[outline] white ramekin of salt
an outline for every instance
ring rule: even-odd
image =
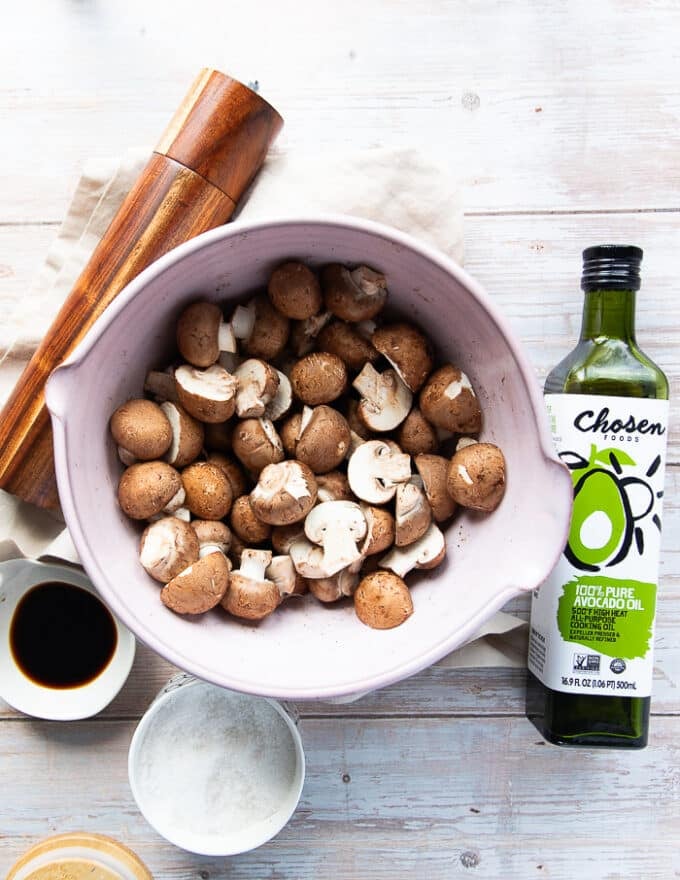
[[[276,701],[226,690],[184,674],[170,680],[144,715],[132,737],[128,765],[130,785],[138,807],[151,826],[168,841],[188,851],[202,855],[227,856],[251,850],[271,839],[287,824],[298,804],[304,782],[305,762],[300,734],[291,713]]]

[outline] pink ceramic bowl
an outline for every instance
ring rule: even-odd
[[[143,641],[179,667],[216,684],[251,693],[291,699],[330,698],[379,688],[423,669],[471,637],[479,626],[514,595],[534,589],[550,572],[565,542],[571,503],[571,481],[553,453],[541,394],[532,370],[513,335],[479,285],[448,258],[404,234],[378,224],[347,217],[324,217],[266,223],[233,224],[201,235],[158,260],[124,290],[93,327],[72,357],[51,376],[46,393],[54,429],[56,469],[64,516],[88,574],[115,614]],[[442,360],[450,359],[468,372],[484,410],[483,438],[501,445],[507,459],[507,493],[499,509],[487,518],[463,513],[447,529],[448,555],[444,564],[419,580],[413,589],[414,613],[405,624],[391,631],[375,631],[359,623],[350,604],[328,608],[310,599],[287,603],[257,627],[230,619],[218,609],[194,620],[180,617],[160,604],[158,584],[149,579],[137,560],[139,528],[122,514],[115,498],[121,467],[108,432],[109,416],[120,403],[140,394],[147,369],[167,364],[173,357],[174,323],[183,306],[201,296],[228,305],[263,286],[273,266],[292,256],[316,266],[329,261],[355,264],[364,262],[382,270],[388,278],[390,303],[427,330]]]

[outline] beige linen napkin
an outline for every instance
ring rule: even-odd
[[[443,160],[408,149],[375,149],[358,153],[309,155],[272,151],[237,217],[232,222],[324,212],[351,214],[387,223],[427,241],[462,264],[463,254],[462,202],[457,184]],[[99,160],[87,163],[63,223],[39,273],[31,294],[17,299],[12,315],[0,331],[0,398],[5,399],[17,377],[19,368],[31,355],[148,158],[149,150],[135,149],[116,161]],[[21,502],[0,490],[0,537],[15,543],[0,544],[0,559],[11,557],[16,546],[27,556],[51,556],[77,563],[78,556],[60,517]],[[502,612],[493,616],[472,642],[435,664],[444,667],[524,666],[526,653],[526,622]]]

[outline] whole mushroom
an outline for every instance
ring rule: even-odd
[[[201,558],[173,578],[161,591],[161,601],[170,609],[181,614],[201,614],[213,608],[220,603],[228,588],[230,577],[231,563],[222,552],[213,552]]]
[[[382,309],[386,301],[388,293],[385,276],[381,273],[363,265],[351,270],[341,264],[329,264],[321,270],[321,283],[326,308],[342,320],[356,323],[374,318]]]
[[[403,450],[413,456],[420,454],[435,454],[440,446],[436,430],[425,418],[418,407],[413,407],[399,427],[397,435],[397,441]]]
[[[134,464],[126,469],[121,477],[118,488],[118,498],[120,506],[124,513],[133,519],[148,519],[174,505],[175,509],[181,505],[184,499],[184,492],[180,475],[175,469],[165,462],[157,461],[151,461]]]
[[[285,456],[281,440],[273,424],[269,419],[264,418],[254,419],[243,419],[235,428],[232,440],[232,448],[235,455],[247,470],[256,475],[268,464],[282,462]]]
[[[246,546],[259,544],[269,539],[271,532],[271,526],[257,518],[250,503],[250,496],[246,495],[236,499],[233,503],[230,515],[230,525],[233,532]]]
[[[354,594],[354,605],[357,616],[365,625],[378,629],[391,629],[404,623],[413,612],[413,605],[409,590],[402,578],[391,572],[377,571],[362,578]]]
[[[140,542],[140,562],[150,576],[161,583],[166,584],[182,571],[198,560],[200,551],[199,540],[193,527],[186,522],[173,516],[167,516],[149,525],[142,534]]]
[[[233,616],[249,620],[262,620],[274,611],[281,602],[282,597],[275,582],[267,577],[266,570],[272,561],[271,551],[263,550],[244,549],[241,555],[240,568],[231,573],[229,585],[221,604],[224,609]]]
[[[379,354],[372,344],[359,333],[355,326],[343,321],[335,320],[330,323],[319,333],[317,346],[319,350],[331,353],[342,359],[348,368],[354,371],[359,372],[367,362],[373,363],[378,359]]]
[[[315,504],[317,495],[317,484],[313,473],[306,464],[295,460],[287,460],[282,462],[268,465],[260,472],[258,482],[250,495],[250,505],[256,517],[262,522],[274,525],[288,525],[304,519]]]
[[[268,288],[269,297],[277,310],[288,318],[299,320],[310,318],[319,312],[323,303],[320,286],[316,275],[303,263],[296,261],[288,261],[275,269],[270,277]]]
[[[482,417],[480,405],[472,385],[466,374],[452,364],[446,364],[432,373],[420,393],[420,408],[424,416],[431,424],[456,434],[473,434],[481,431]]]
[[[144,399],[132,399],[118,407],[113,414],[110,421],[110,428],[113,438],[120,450],[128,453],[130,463],[134,463],[134,459],[145,461],[161,458],[166,452],[172,441],[172,428],[163,410],[157,403]]]
[[[343,394],[347,386],[347,371],[344,363],[338,356],[325,352],[312,352],[299,360],[292,369],[290,375],[290,380],[294,396],[309,406],[313,406],[332,402]]]
[[[218,520],[226,516],[232,505],[232,494],[231,485],[221,468],[217,465],[209,462],[195,462],[183,470],[181,474],[182,481],[186,494],[186,505],[193,514],[200,519],[213,520]]]
[[[178,320],[176,330],[177,345],[182,358],[193,366],[201,368],[208,367],[217,362],[221,351],[236,352],[236,341],[231,326],[225,322],[220,307],[213,303],[202,301],[193,303],[184,310]]]
[[[349,426],[343,416],[333,408],[323,404],[313,408],[305,407],[300,422],[295,450],[295,457],[306,464],[316,474],[323,474],[336,468],[346,458],[350,445],[351,438]]]
[[[447,489],[452,499],[462,506],[489,513],[496,509],[504,496],[505,488],[505,461],[502,451],[493,443],[476,443],[459,449],[451,459],[448,470]]]

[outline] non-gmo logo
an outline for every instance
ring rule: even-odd
[[[616,674],[620,674],[625,671],[626,665],[623,659],[619,658],[614,658],[610,664],[610,670]]]

